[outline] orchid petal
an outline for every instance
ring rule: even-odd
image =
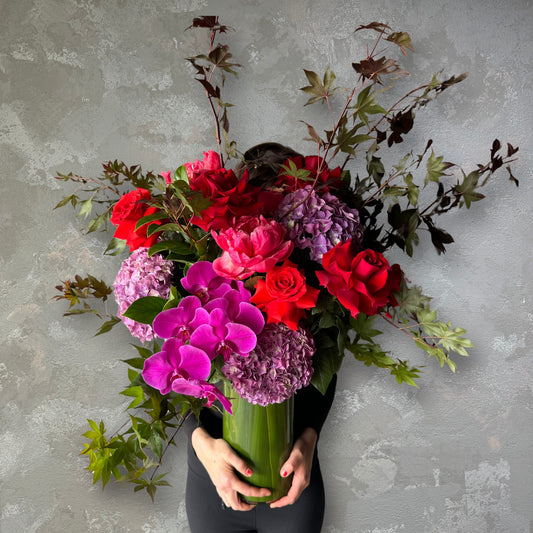
[[[196,347],[188,345],[185,345],[180,348],[181,360],[180,369],[183,369],[188,375],[192,379],[204,380],[208,378],[211,371],[211,361],[208,355],[202,350]]]
[[[257,336],[250,328],[242,324],[228,323],[226,327],[227,329],[226,344],[230,344],[234,347],[234,351],[244,356],[254,349],[257,343]]]

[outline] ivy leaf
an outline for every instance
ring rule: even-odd
[[[116,317],[118,316],[113,316],[111,319],[103,323],[95,335],[96,336],[109,332],[115,325],[121,322],[120,318]]]
[[[367,115],[372,114],[382,114],[386,115],[387,111],[377,103],[374,93],[371,92],[371,86],[369,86],[364,89],[358,94],[357,102],[355,107],[356,109],[355,113],[359,118],[365,125],[369,125],[369,121]]]
[[[445,175],[444,171],[453,166],[453,163],[443,161],[443,156],[436,157],[432,149],[431,154],[427,162],[427,172],[425,180],[425,184],[429,183],[429,181],[438,182],[441,176]]]
[[[53,208],[56,209],[65,205],[69,203],[74,207],[77,205],[77,201],[78,199],[77,195],[73,194],[66,196]]]
[[[395,366],[395,368],[391,369],[391,374],[395,376],[397,382],[400,384],[404,382],[414,387],[418,388],[418,386],[414,380],[419,377],[420,370],[414,367],[410,368],[407,365],[406,361],[399,360],[399,364]]]
[[[463,200],[466,207],[470,208],[472,202],[478,201],[484,198],[483,194],[476,192],[476,189],[478,185],[479,178],[479,174],[476,170],[464,177],[463,182],[455,186],[454,190],[461,195],[462,200]]]
[[[119,239],[115,238],[112,238],[104,252],[105,255],[109,255],[114,256],[119,255],[125,248],[127,244],[126,240]]]
[[[81,207],[77,216],[87,218],[90,213],[91,213],[92,209],[92,197],[85,200],[79,202],[79,205],[81,205]]]
[[[351,315],[350,318],[350,326],[357,334],[360,338],[367,341],[372,342],[374,337],[378,335],[382,334],[382,332],[373,328],[373,323],[375,319],[375,316],[368,316],[360,312],[355,320]]]
[[[404,181],[407,186],[407,194],[409,202],[415,208],[418,202],[419,192],[419,187],[413,183],[413,177],[411,172],[404,176]]]
[[[127,409],[131,409],[141,404],[144,400],[144,392],[142,386],[132,386],[120,392],[120,394],[134,398],[132,402],[128,405]]]
[[[411,43],[411,38],[407,32],[393,32],[387,36],[385,40],[392,42],[398,46],[404,56],[407,56],[406,48],[412,51],[415,51]]]
[[[399,291],[393,293],[399,307],[394,308],[392,312],[398,311],[402,314],[408,316],[416,316],[417,312],[425,308],[431,299],[431,298],[423,294],[420,286],[410,286],[403,280],[402,280]]]
[[[332,86],[336,78],[334,73],[328,66],[322,80],[320,78],[315,72],[304,69],[304,72],[310,85],[301,88],[301,90],[309,94],[314,95],[306,102],[305,106],[319,101],[325,102],[330,98],[335,90]]]

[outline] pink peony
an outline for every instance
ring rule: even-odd
[[[275,221],[266,219],[262,215],[241,217],[234,226],[222,231],[218,235],[212,231],[213,237],[218,245],[225,252],[213,262],[213,268],[218,275],[230,279],[244,279],[257,272],[267,272],[278,263],[286,259],[291,253],[293,249],[293,243],[285,239],[286,232],[285,228]]]

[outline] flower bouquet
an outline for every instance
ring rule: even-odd
[[[241,153],[229,137],[228,104],[221,99],[225,77],[237,68],[227,46],[215,41],[228,30],[215,16],[195,19],[191,27],[209,31],[208,53],[188,58],[206,95],[214,119],[217,149],[204,152],[203,158],[158,175],[117,161],[105,163],[101,178],[84,178],[71,173],[56,178],[76,183],[78,189],[61,200],[57,207],[70,204],[89,220],[87,231],[107,230],[110,222],[116,230],[105,253],[116,255],[130,248],[112,287],[92,276],[78,276],[59,285],[57,298],[70,301],[67,315],[90,313],[104,319],[98,335],[122,321],[139,341],[137,356],[127,360],[129,384],[121,393],[131,398],[129,422],[109,437],[103,422],[91,421],[83,454],[89,457],[93,481],[105,486],[111,477],[136,484],[135,491],[145,489],[153,499],[157,487],[168,484],[157,471],[169,446],[186,419],[209,407],[224,412],[224,437],[255,466],[265,454],[266,471],[250,481],[277,490],[279,468],[291,447],[291,401],[299,389],[311,385],[324,394],[347,352],[359,362],[388,370],[398,382],[415,386],[421,370],[383,350],[378,341],[377,320],[410,337],[418,347],[455,372],[452,352],[465,357],[472,344],[464,335],[466,330],[439,320],[420,287],[410,283],[399,264],[390,264],[385,253],[396,246],[411,257],[424,229],[440,254],[454,238],[435,222],[438,216],[482,200],[481,189],[494,172],[504,165],[512,182],[518,184],[509,167],[518,148],[493,141],[489,160],[468,173],[434,153],[430,139],[419,154],[410,151],[388,170],[379,152],[400,144],[414,125],[415,113],[466,75],[441,80],[437,75],[385,108],[377,101],[390,81],[405,74],[396,60],[377,49],[385,42],[405,55],[412,47],[409,35],[377,22],[356,29],[376,32],[376,44],[363,60],[353,63],[355,86],[346,90],[336,86],[336,76],[329,67],[322,77],[306,69],[308,104],[325,103],[334,119],[322,136],[309,123],[306,128],[317,153],[305,156],[276,143],[264,143]],[[107,301],[114,289],[118,315],[101,311],[91,300]],[[104,207],[94,216],[90,215],[95,206]]]

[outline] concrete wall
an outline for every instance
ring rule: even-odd
[[[238,81],[230,80],[225,98],[238,106],[231,110],[232,132],[242,150],[263,140],[275,140],[305,151],[312,151],[300,118],[321,125],[321,108],[302,107],[306,97],[297,90],[307,83],[301,68],[323,71],[330,64],[344,85],[350,83],[351,67],[369,41],[363,34],[351,35],[355,27],[378,19],[411,33],[416,51],[406,63],[413,76],[393,90],[398,92],[427,81],[433,72],[470,73],[466,82],[444,93],[439,101],[418,114],[416,130],[401,148],[419,150],[430,136],[437,152],[469,169],[486,158],[493,137],[521,146],[515,172],[522,184],[518,190],[504,176],[487,185],[488,200],[444,221],[457,241],[442,258],[426,242],[409,262],[398,253],[407,274],[433,296],[442,318],[466,327],[476,346],[469,359],[459,359],[457,375],[439,367],[390,331],[383,341],[401,357],[426,366],[420,389],[399,385],[385,372],[346,360],[340,378],[336,401],[320,444],[327,494],[325,533],[526,533],[533,530],[533,502],[532,291],[531,175],[532,147],[532,5],[530,0],[439,1],[349,0],[216,0],[0,0],[0,66],[1,336],[3,344],[0,366],[0,463],[2,532],[187,532],[184,504],[184,452],[182,439],[167,457],[171,487],[160,491],[154,506],[145,494],[134,494],[129,486],[92,487],[85,459],[78,456],[87,418],[105,419],[112,430],[122,424],[125,401],[115,392],[125,384],[126,367],[118,360],[131,356],[130,338],[124,327],[112,335],[93,338],[98,320],[61,317],[64,307],[51,301],[57,281],[87,271],[113,282],[120,260],[101,256],[107,241],[103,234],[82,235],[82,223],[67,209],[51,211],[66,189],[52,178],[57,171],[96,175],[102,162],[114,158],[160,172],[198,157],[202,150],[214,147],[211,121],[206,103],[184,58],[200,50],[197,32],[183,32],[195,15],[216,14],[238,31],[227,34],[230,46],[242,69]]]

